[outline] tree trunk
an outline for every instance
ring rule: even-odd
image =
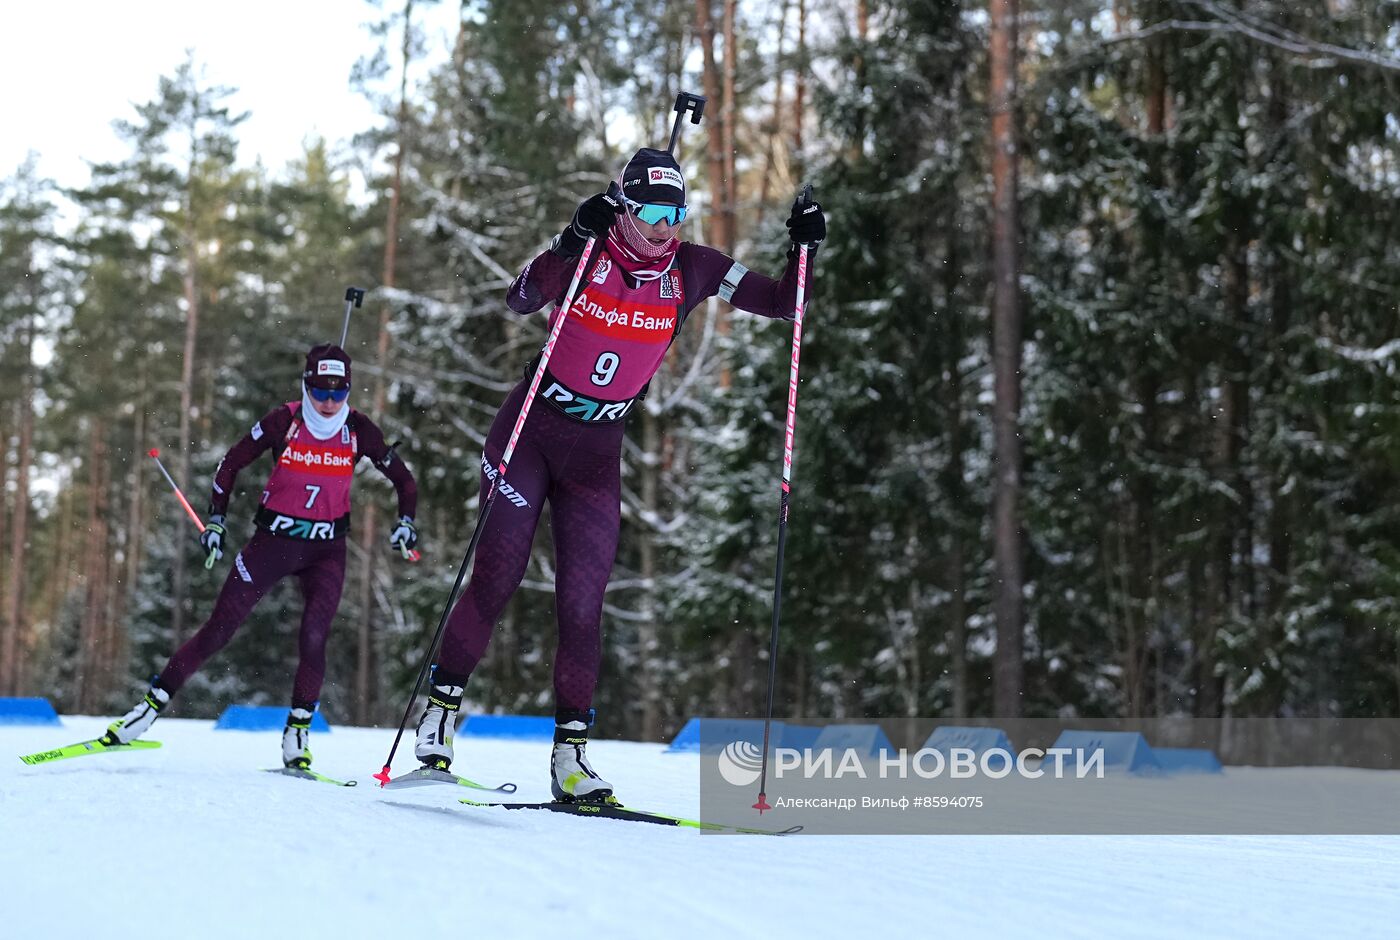
[[[194,197],[195,177],[198,167],[198,137],[193,123],[190,129],[190,152],[185,196],[183,238],[183,290],[187,314],[183,349],[180,396],[178,444],[180,449],[176,467],[176,479],[181,489],[188,495],[192,449],[191,430],[195,357],[200,305],[198,274],[198,252]],[[185,596],[187,592],[187,566],[182,562],[186,553],[177,551],[172,574],[172,601],[171,614],[172,648],[185,640]],[[198,114],[197,101],[191,113]]]
[[[705,95],[718,113],[715,118],[705,123],[707,144],[706,153],[710,208],[706,241],[717,247],[728,243],[728,237],[725,228],[727,217],[724,211],[724,175],[725,171],[722,97],[719,70],[715,55],[715,29],[713,19],[712,0],[697,0],[697,30],[702,52],[702,83]]]
[[[359,584],[359,616],[354,715],[356,722],[362,725],[370,723],[375,715],[379,689],[375,677],[378,671],[373,591],[374,572],[379,556],[377,504],[367,498],[361,517],[359,537],[363,552]],[[385,289],[396,287],[396,269],[404,155],[407,142],[407,73],[412,53],[412,0],[404,4],[404,22],[401,51],[402,61],[393,174],[385,226],[385,242],[381,282]],[[379,373],[375,380],[370,415],[382,421],[387,395],[391,307],[386,299],[380,305],[376,351]]]
[[[59,513],[56,546],[48,595],[45,605],[47,612],[46,617],[50,637],[56,637],[62,620],[62,616],[72,578],[72,534],[75,499],[74,487],[71,482],[59,494]]]
[[[724,251],[724,246],[732,244],[732,235],[728,228],[730,216],[726,202],[727,190],[725,178],[726,171],[724,118],[725,109],[721,95],[721,77],[714,50],[715,36],[712,0],[697,0],[697,32],[700,39],[703,63],[702,80],[705,95],[718,112],[717,118],[706,123],[708,192],[709,202],[707,243]],[[713,304],[709,309],[715,319],[717,335],[724,337],[729,333],[729,315],[727,307]],[[719,383],[721,388],[730,388],[731,380],[727,351],[721,342]]]
[[[1282,649],[1286,641],[1287,594],[1291,581],[1292,544],[1291,521],[1297,516],[1295,492],[1288,486],[1288,473],[1272,469],[1269,474],[1270,506],[1267,524],[1269,551],[1268,583],[1261,618],[1265,626],[1265,646],[1269,649]],[[1279,250],[1272,251],[1270,306],[1270,357],[1266,380],[1269,386],[1264,394],[1274,401],[1282,401],[1289,380],[1286,336],[1291,324],[1294,301],[1290,263]],[[1279,55],[1270,58],[1273,90],[1268,111],[1270,128],[1276,136],[1288,133],[1290,102],[1288,75],[1290,67],[1281,62]],[[1286,691],[1287,677],[1280,673],[1273,676],[1257,714],[1267,717],[1278,715]],[[1281,437],[1288,418],[1275,412],[1275,435]]]
[[[993,196],[993,347],[995,399],[994,410],[994,493],[993,516],[996,581],[994,611],[996,620],[995,713],[998,718],[1018,717],[1023,693],[1023,573],[1020,505],[1022,447],[1019,431],[1022,316],[1019,300],[1018,144],[1016,115],[1017,25],[1017,0],[991,0],[991,112]]]
[[[804,143],[804,116],[806,104],[807,74],[808,65],[806,39],[807,13],[807,0],[798,0],[798,37],[795,66],[795,92],[793,118],[793,144],[794,158],[799,169],[797,176],[801,178],[802,154]]]
[[[20,422],[18,402],[0,401],[0,413],[6,416],[5,432],[0,434],[0,695],[8,694],[9,684],[17,684],[7,671],[14,660],[6,656],[5,651],[9,642],[10,620],[5,614],[8,609],[9,585],[2,573],[10,571],[8,563],[8,542],[5,536],[8,511],[8,489],[11,440],[9,430],[12,426],[17,427]]]
[[[1158,35],[1148,41],[1146,49],[1146,85],[1145,89],[1147,132],[1154,141],[1162,134],[1165,126],[1166,100],[1165,40]],[[1156,3],[1149,3],[1148,12],[1154,22],[1160,21],[1161,15]]]
[[[83,564],[85,587],[84,609],[81,615],[78,654],[81,666],[77,676],[79,710],[86,714],[97,713],[105,696],[105,664],[102,660],[108,589],[107,579],[108,565],[107,447],[104,423],[94,420],[90,431],[89,450],[89,506]]]
[[[145,499],[146,409],[147,370],[144,360],[141,367],[140,386],[134,420],[130,470],[128,477],[128,508],[125,537],[125,553],[120,581],[121,587],[114,600],[108,645],[111,675],[115,680],[126,675],[129,653],[127,616],[139,584],[143,558],[146,503]]]
[[[1248,387],[1244,327],[1248,270],[1243,233],[1227,227],[1223,264],[1224,305],[1228,321],[1234,327],[1225,354],[1219,421],[1214,457],[1215,475],[1241,497],[1239,503],[1229,499],[1218,499],[1213,527],[1207,582],[1209,608],[1198,652],[1198,717],[1215,718],[1223,714],[1225,681],[1216,674],[1216,643],[1220,632],[1232,619],[1237,601],[1234,559],[1242,517],[1250,511],[1239,462],[1243,430],[1246,424]]]
[[[34,323],[32,313],[26,320],[20,351],[22,359],[20,380],[19,417],[19,439],[16,454],[16,490],[13,514],[10,523],[10,572],[5,619],[7,626],[0,658],[5,673],[0,688],[13,695],[17,690],[18,678],[22,670],[20,660],[26,653],[24,640],[27,630],[25,612],[26,562],[28,534],[29,474],[32,457],[34,379],[33,361]]]
[[[1128,516],[1127,554],[1129,599],[1126,608],[1123,677],[1125,706],[1129,718],[1148,715],[1148,690],[1154,687],[1149,674],[1150,641],[1156,625],[1155,586],[1155,486],[1150,471],[1140,468],[1134,472],[1130,484],[1131,507]],[[1161,146],[1160,138],[1164,131],[1166,84],[1163,38],[1155,37],[1148,42],[1144,95],[1146,102],[1146,132],[1151,146]],[[1157,446],[1157,399],[1162,378],[1149,361],[1141,361],[1137,369],[1138,377],[1133,394],[1141,412],[1141,466],[1148,463]],[[1142,264],[1158,268],[1164,258],[1158,233],[1144,234],[1145,242],[1141,247]],[[1165,186],[1163,167],[1154,162],[1147,171],[1155,187]],[[1144,19],[1158,20],[1156,4],[1147,5]]]
[[[1248,303],[1250,274],[1247,254],[1251,227],[1249,208],[1241,194],[1225,193],[1223,215],[1224,238],[1221,246],[1222,292],[1226,335],[1221,364],[1221,392],[1213,459],[1216,478],[1224,483],[1238,498],[1217,500],[1208,573],[1209,607],[1198,653],[1198,717],[1222,717],[1226,690],[1225,680],[1216,675],[1216,638],[1234,616],[1240,601],[1234,560],[1237,549],[1243,549],[1242,565],[1249,565],[1252,548],[1252,503],[1247,477],[1240,465],[1241,449],[1246,438],[1249,419],[1250,369],[1249,346],[1251,342]],[[1243,162],[1248,151],[1238,120],[1243,94],[1239,77],[1223,102],[1222,125],[1232,130],[1234,151]],[[1233,71],[1240,66],[1236,56],[1228,56]]]
[[[758,217],[754,228],[761,229],[765,216],[778,160],[783,153],[782,142],[784,138],[783,110],[784,98],[784,42],[786,35],[786,26],[791,0],[782,0],[779,17],[774,58],[774,77],[772,111],[765,155],[764,171],[760,180],[760,192],[758,202]]]
[[[720,110],[723,153],[723,177],[724,187],[721,209],[725,217],[724,228],[726,239],[723,243],[714,245],[730,255],[734,254],[737,242],[736,134],[735,129],[737,110],[735,95],[735,75],[737,67],[738,49],[735,32],[736,0],[723,0],[723,17],[724,59],[722,78],[723,101]]]
[[[1128,593],[1124,620],[1126,635],[1124,647],[1123,677],[1127,717],[1141,717],[1146,715],[1147,672],[1150,636],[1152,631],[1153,531],[1155,489],[1150,471],[1139,469],[1134,471],[1129,485],[1131,504],[1127,515],[1126,562],[1128,570]],[[1138,380],[1135,397],[1141,410],[1142,463],[1146,463],[1155,445],[1158,379],[1154,369],[1142,366]]]
[[[857,0],[855,21],[857,46],[852,65],[857,89],[863,91],[867,84],[867,69],[864,50],[868,40],[869,22],[868,0]],[[852,137],[854,144],[849,154],[849,159],[853,161],[860,159],[866,134],[867,118],[867,110],[862,100],[856,106],[855,125]]]
[[[962,512],[967,503],[965,488],[965,459],[967,444],[963,427],[961,362],[964,355],[963,317],[956,300],[961,274],[957,239],[947,240],[946,258],[943,268],[944,308],[948,311],[949,335],[943,367],[947,375],[944,418],[948,432],[948,462],[946,491],[949,503],[959,515],[952,521],[948,562],[949,616],[949,648],[954,717],[971,717],[968,678],[967,647],[966,542]]]
[[[911,571],[906,586],[906,606],[910,619],[911,630],[905,648],[895,660],[901,663],[902,687],[901,691],[905,706],[904,715],[909,718],[918,717],[922,712],[921,706],[924,689],[923,666],[923,638],[920,596],[923,585],[916,571]],[[915,551],[924,554],[920,543],[918,524],[912,522],[906,534],[905,543],[913,547]]]

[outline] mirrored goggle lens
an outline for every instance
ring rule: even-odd
[[[312,398],[319,402],[323,402],[332,400],[336,402],[341,402],[345,401],[349,393],[349,388],[333,389],[327,389],[312,387],[308,386],[308,390]]]
[[[631,203],[630,205],[635,216],[642,221],[648,224],[656,224],[664,221],[669,224],[674,225],[678,224],[686,218],[688,208],[667,205]]]

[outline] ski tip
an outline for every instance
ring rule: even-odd
[[[390,767],[386,764],[379,772],[372,775],[373,779],[377,780],[381,788],[385,788],[390,781]]]
[[[516,792],[518,788],[516,784],[512,783],[506,783],[497,788],[502,792],[512,794]]]

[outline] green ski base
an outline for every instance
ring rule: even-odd
[[[781,830],[775,830],[720,824],[627,808],[615,801],[601,803],[567,802],[555,801],[528,803],[500,803],[482,802],[464,798],[459,801],[467,805],[479,807],[492,807],[510,810],[542,810],[584,817],[605,818],[660,825],[693,828],[708,831],[763,835],[787,835],[799,832],[804,828],[800,825]]]
[[[342,781],[308,769],[283,767],[281,768],[267,768],[263,772],[274,773],[306,780],[344,787],[352,787],[358,785],[356,780]]]
[[[115,751],[132,750],[146,750],[160,748],[162,743],[155,741],[136,740],[128,744],[108,744],[99,738],[68,745],[57,749],[21,756],[21,761],[28,765],[36,765],[61,760]]]

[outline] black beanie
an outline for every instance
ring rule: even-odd
[[[623,195],[634,202],[682,206],[686,205],[685,180],[678,163],[668,151],[642,147],[631,159],[623,172],[622,181]]]
[[[322,344],[312,348],[308,353],[303,378],[311,387],[334,389],[350,387],[351,371],[351,359],[343,349],[333,344]]]

